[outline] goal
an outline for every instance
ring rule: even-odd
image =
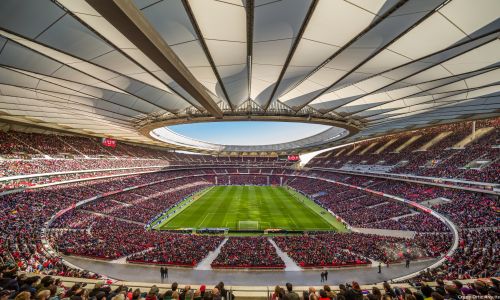
[[[246,220],[244,221],[239,221],[238,224],[238,229],[241,230],[258,230],[259,228],[259,222],[257,221]]]

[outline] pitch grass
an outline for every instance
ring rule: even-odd
[[[166,221],[161,225],[160,229],[201,228],[228,228],[233,230],[250,229],[256,229],[263,230],[271,228],[276,228],[290,230],[329,230],[346,231],[345,227],[330,214],[312,201],[298,193],[285,187],[263,186],[215,186],[209,190],[179,213]]]

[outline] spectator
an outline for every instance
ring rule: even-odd
[[[300,299],[299,295],[295,292],[293,291],[293,287],[291,283],[286,283],[286,287],[287,289],[285,297],[286,300],[298,300]]]
[[[352,284],[347,291],[345,295],[346,300],[361,300],[363,299],[363,295],[360,287],[358,283],[354,281],[353,280]]]

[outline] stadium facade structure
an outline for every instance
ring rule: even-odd
[[[85,244],[72,254],[89,255],[89,250],[115,251],[115,234],[125,231],[140,238],[152,237],[165,246],[163,238],[177,238],[180,244],[192,235],[145,231],[145,222],[172,208],[203,185],[221,185],[232,176],[249,185],[283,181],[284,176],[311,197],[318,194],[331,211],[352,223],[374,229],[414,231],[424,246],[441,244],[431,268],[453,270],[452,256],[470,266],[472,257],[452,252],[475,244],[458,245],[458,239],[468,239],[479,227],[491,233],[480,238],[496,239],[498,196],[498,132],[500,60],[500,2],[496,0],[374,0],[370,1],[316,0],[284,1],[262,0],[182,0],[160,1],[120,0],[4,0],[0,2],[0,183],[2,210],[14,219],[3,233],[8,252],[20,245],[35,246],[34,253],[42,259],[55,259],[58,253],[47,251],[54,240],[71,241],[73,220],[83,236],[104,233],[102,250]],[[274,121],[322,124],[331,128],[306,138],[281,144],[244,146],[209,143],[180,135],[167,128],[171,125],[223,121]],[[275,157],[279,155],[301,153],[354,143],[316,156],[302,171],[292,167],[292,163]],[[460,146],[476,123],[447,124],[481,119],[484,137]],[[497,274],[497,262],[482,258],[492,269],[473,270],[473,276]],[[105,149],[95,137],[109,137],[119,141],[116,148]],[[149,239],[139,247],[129,242],[128,255],[149,249]],[[419,202],[441,200],[434,211]],[[186,150],[217,155],[192,155],[169,150]],[[181,194],[171,198],[167,192],[181,187]],[[442,143],[427,151],[437,136]],[[123,258],[125,253],[114,251],[112,258]],[[21,230],[31,231],[33,235],[18,235]],[[421,130],[415,143],[412,131]],[[367,238],[382,248],[376,237]],[[499,252],[488,242],[490,253]],[[349,212],[363,210],[363,217]],[[173,253],[158,247],[159,253]],[[197,253],[201,260],[207,253]],[[347,253],[333,249],[330,253]]]

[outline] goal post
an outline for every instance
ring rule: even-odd
[[[259,228],[259,222],[257,221],[249,220],[246,220],[242,221],[238,221],[238,230],[258,230]]]

